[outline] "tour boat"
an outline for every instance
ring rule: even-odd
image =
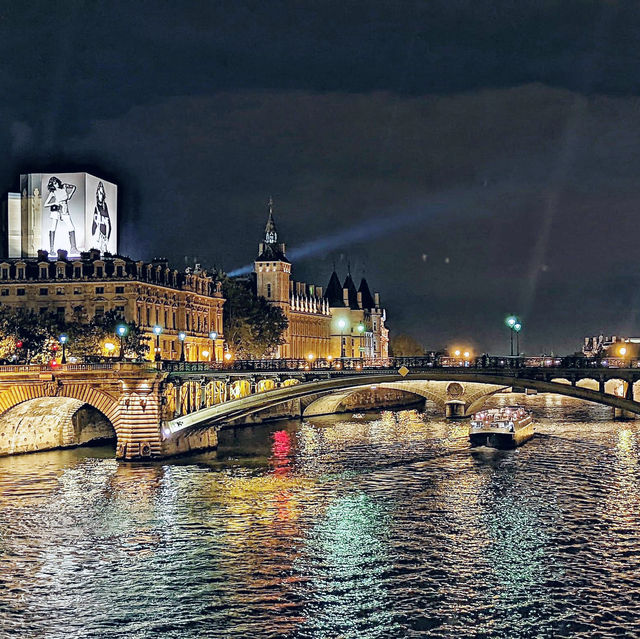
[[[500,449],[508,449],[517,447],[533,437],[534,431],[531,414],[520,407],[508,407],[504,408],[485,410],[477,413],[472,417],[469,438],[472,446],[487,446]]]

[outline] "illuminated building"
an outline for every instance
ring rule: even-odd
[[[620,356],[635,357],[640,356],[640,338],[636,337],[606,336],[600,334],[599,336],[585,337],[582,349],[583,354],[587,357],[616,357]]]
[[[22,307],[39,313],[50,312],[69,322],[79,311],[88,321],[109,311],[117,311],[125,322],[134,322],[142,328],[149,340],[151,359],[155,354],[156,335],[153,330],[155,325],[162,328],[159,338],[161,359],[180,359],[181,347],[178,336],[181,332],[185,333],[184,347],[186,361],[213,360],[210,332],[216,331],[215,352],[217,362],[223,358],[223,338],[222,311],[224,302],[219,281],[197,266],[182,272],[169,268],[167,260],[157,259],[147,263],[93,249],[74,259],[69,259],[65,250],[59,250],[55,261],[50,258],[47,251],[39,250],[37,258],[6,259],[0,263],[0,304],[15,308]]]
[[[388,330],[385,325],[386,313],[380,306],[379,293],[371,294],[367,281],[363,278],[357,290],[350,273],[341,287],[337,274],[333,273],[326,291],[322,287],[292,280],[292,266],[286,255],[286,245],[280,242],[273,215],[273,204],[270,200],[264,239],[259,246],[258,256],[254,263],[255,293],[282,309],[289,323],[284,342],[279,348],[275,357],[303,359],[352,357],[359,358],[388,358]]]

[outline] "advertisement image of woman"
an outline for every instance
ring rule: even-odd
[[[55,238],[58,222],[63,222],[69,234],[70,254],[77,254],[78,252],[76,245],[75,229],[69,213],[68,202],[73,196],[76,190],[76,186],[68,184],[63,184],[59,178],[53,176],[49,179],[47,188],[49,192],[47,199],[43,205],[50,208],[50,218],[51,222],[50,226],[49,235],[50,253],[54,255],[55,249]]]
[[[92,237],[97,239],[97,248],[103,253],[108,250],[108,242],[110,238],[112,230],[111,222],[107,205],[105,190],[101,180],[98,184],[96,192],[96,203],[93,214],[92,233]]]

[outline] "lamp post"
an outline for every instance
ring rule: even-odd
[[[364,358],[364,350],[365,350],[362,344],[364,331],[365,331],[365,327],[361,321],[357,326],[357,330],[359,334],[359,350],[360,358]]]
[[[506,317],[505,324],[510,328],[510,355],[513,356],[514,354],[513,333],[514,325],[518,322],[517,318],[513,315]]]
[[[121,362],[124,358],[124,339],[128,332],[128,327],[124,324],[119,324],[116,328],[116,333],[119,338],[120,342],[119,359]]]
[[[156,337],[155,358],[156,362],[161,360],[160,337],[163,330],[160,325],[156,325],[153,327],[153,331]]]
[[[342,318],[338,321],[338,325],[340,329],[341,339],[341,358],[345,358],[345,350],[344,333],[344,329],[346,326],[346,321]]]
[[[186,333],[182,332],[178,332],[178,338],[181,344],[181,348],[180,361],[183,362],[185,361],[185,351],[184,342],[186,338]]]
[[[62,346],[62,355],[61,362],[62,364],[66,364],[67,360],[66,359],[66,344],[68,340],[68,336],[65,334],[61,334],[59,337],[59,341]]]
[[[513,331],[515,332],[516,336],[516,352],[518,357],[520,356],[519,343],[519,334],[522,328],[522,324],[520,321],[516,321],[516,322],[513,327]]]
[[[215,363],[216,361],[216,348],[215,341],[218,337],[218,333],[215,331],[211,331],[209,334],[209,338],[210,338],[212,342],[211,361]]]

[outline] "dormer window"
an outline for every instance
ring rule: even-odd
[[[102,278],[103,276],[104,269],[103,266],[97,266],[96,264],[95,269],[96,278],[97,277]]]
[[[80,264],[75,264],[73,269],[75,278],[81,278],[82,276],[82,268]]]
[[[64,266],[58,266],[57,269],[57,276],[60,280],[61,279],[65,277],[65,270]]]
[[[17,279],[23,280],[24,278],[25,280],[25,271],[24,267],[19,267],[17,270]]]
[[[116,268],[116,276],[119,277],[123,277],[123,266],[121,265],[117,265]]]
[[[43,279],[47,279],[48,275],[48,267],[44,266],[40,267],[40,278]]]
[[[9,277],[9,270],[7,267],[3,267],[2,270],[2,279],[8,279]]]

